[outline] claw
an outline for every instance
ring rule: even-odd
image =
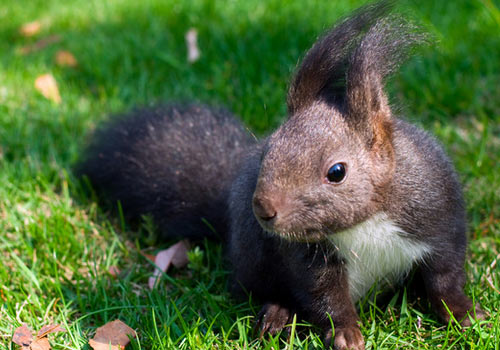
[[[277,304],[269,303],[265,304],[259,313],[257,320],[258,320],[255,327],[259,332],[259,337],[261,338],[267,333],[274,335],[282,331],[285,326],[291,322],[291,318],[292,314],[290,310]]]
[[[363,337],[358,327],[348,327],[344,328],[335,329],[334,348],[336,350],[364,350],[365,346]],[[332,337],[332,333],[330,329],[326,334],[325,339],[325,348],[329,348],[331,345]]]

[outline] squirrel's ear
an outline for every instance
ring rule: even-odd
[[[376,160],[374,164],[381,168],[382,173],[390,170],[393,164],[392,128],[393,124],[387,96],[384,91],[384,78],[396,70],[408,55],[413,47],[424,40],[426,36],[418,31],[416,27],[399,18],[386,17],[379,20],[369,30],[353,51],[349,61],[347,73],[344,106],[346,120],[351,126],[366,142]]]
[[[387,153],[391,153],[392,145],[392,123],[391,112],[387,96],[383,87],[383,75],[375,69],[371,61],[371,54],[363,51],[363,44],[354,53],[348,73],[348,77],[345,96],[345,107],[346,119],[353,129],[362,136],[368,146],[378,152]]]
[[[365,134],[368,143],[375,146],[386,143],[391,136],[392,124],[388,99],[384,91],[384,78],[394,72],[410,53],[413,48],[427,37],[419,31],[417,27],[397,17],[386,17],[378,20],[368,31],[353,51],[349,60],[346,81],[345,99],[344,103],[347,122],[353,126],[358,133]]]
[[[395,164],[394,165],[393,132],[393,123],[390,109],[387,97],[383,89],[383,84],[381,75],[376,72],[371,70],[369,66],[365,66],[363,62],[355,62],[349,71],[349,75],[346,95],[347,119],[352,128],[359,134],[369,150],[373,163],[374,172],[372,180],[378,187],[382,188],[391,180]]]
[[[317,100],[321,93],[328,89],[328,96],[343,95],[345,86],[345,75],[349,55],[364,33],[380,18],[390,11],[392,4],[392,0],[383,0],[378,2],[361,7],[350,16],[342,20],[314,44],[312,48],[308,51],[296,72],[290,86],[287,99],[289,114],[292,115]]]

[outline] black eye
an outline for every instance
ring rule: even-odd
[[[329,169],[326,177],[327,179],[330,183],[339,183],[345,178],[346,172],[346,168],[344,164],[342,163],[336,163]]]

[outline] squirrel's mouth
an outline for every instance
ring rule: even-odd
[[[319,242],[323,240],[327,237],[324,233],[320,231],[310,230],[301,231],[297,232],[293,231],[287,231],[275,233],[274,234],[279,236],[287,240],[295,242],[312,243]]]
[[[292,230],[280,229],[269,224],[265,222],[261,223],[259,219],[259,223],[265,232],[283,239],[289,241],[294,242],[313,243],[322,241],[327,239],[327,235],[322,231],[314,229]]]

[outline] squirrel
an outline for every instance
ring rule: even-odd
[[[414,267],[422,276],[431,305],[443,322],[448,322],[452,316],[464,325],[471,325],[471,318],[484,319],[486,314],[464,294],[466,239],[465,209],[458,178],[451,162],[438,142],[425,131],[393,115],[383,83],[426,37],[412,25],[391,13],[392,5],[389,0],[363,6],[339,22],[313,45],[303,59],[292,79],[287,96],[288,117],[278,129],[262,140],[255,139],[235,117],[223,109],[197,104],[143,109],[112,122],[98,131],[79,167],[79,172],[86,175],[94,187],[122,205],[124,213],[133,218],[149,212],[167,238],[197,238],[220,236],[227,246],[227,255],[232,271],[232,290],[235,295],[250,293],[264,304],[257,322],[262,332],[278,333],[297,314],[319,327],[324,333],[325,344],[340,349],[365,349],[355,304],[375,285],[386,286],[403,280]],[[206,221],[215,229],[207,229]]]

